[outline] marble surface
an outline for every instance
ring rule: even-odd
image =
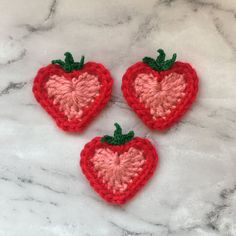
[[[236,0],[159,0],[101,1],[50,0],[40,1],[20,0],[16,1],[0,0],[0,159],[0,236],[168,236],[236,236],[236,65]],[[31,92],[32,80],[38,68],[49,63],[52,59],[61,58],[65,51],[71,51],[78,59],[83,53],[87,60],[94,60],[104,63],[110,70],[115,81],[112,99],[106,108],[92,124],[81,134],[67,134],[57,129],[52,120],[36,102]],[[196,68],[200,78],[200,89],[197,101],[185,117],[171,129],[164,133],[149,131],[129,108],[123,98],[120,91],[121,77],[127,67],[145,56],[155,56],[155,50],[161,47],[165,49],[169,57],[176,51],[179,60],[188,61]],[[77,163],[82,146],[94,136],[112,133],[114,121],[119,122],[126,131],[133,129],[138,136],[148,137],[157,148],[160,158],[159,166],[150,182],[132,201],[122,207],[112,206],[105,203],[92,190],[78,168]]]

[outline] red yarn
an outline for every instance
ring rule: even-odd
[[[123,76],[122,81],[122,88],[123,94],[129,105],[143,121],[149,128],[154,129],[162,130],[169,127],[177,121],[187,110],[193,102],[196,97],[198,89],[198,79],[197,75],[195,71],[190,64],[181,62],[175,62],[170,69],[163,71],[158,72],[154,70],[146,64],[142,62],[137,62],[137,63],[128,68]],[[157,80],[160,82],[167,76],[174,73],[178,74],[183,75],[186,82],[186,87],[184,90],[184,95],[176,105],[168,114],[162,117],[158,117],[155,119],[151,113],[149,108],[143,103],[139,100],[136,94],[134,87],[134,82],[138,75],[143,73],[144,74],[150,74],[157,78]]]
[[[101,141],[101,137],[96,137],[85,145],[81,153],[80,165],[83,172],[90,184],[94,189],[102,198],[108,202],[115,204],[123,204],[134,196],[145,184],[153,174],[157,164],[158,156],[155,149],[149,140],[138,137],[133,138],[132,140],[124,144],[120,145],[112,145]],[[145,161],[141,158],[139,162],[142,162],[142,168],[137,171],[136,175],[132,175],[132,179],[129,182],[127,187],[121,191],[117,191],[111,188],[100,173],[97,168],[103,165],[94,166],[94,157],[97,150],[105,149],[109,149],[113,152],[120,156],[121,155],[127,152],[130,148],[134,148],[141,151],[144,157]],[[113,174],[116,174],[115,170]],[[130,163],[132,166],[132,161]],[[137,162],[137,158],[135,161]]]
[[[88,124],[103,108],[107,103],[110,98],[112,87],[113,81],[109,72],[103,65],[93,62],[88,62],[84,64],[82,69],[78,70],[74,70],[71,72],[65,72],[60,66],[55,64],[51,64],[47,66],[40,69],[34,79],[33,86],[33,92],[36,99],[40,104],[56,122],[57,126],[65,131],[72,132],[78,132],[83,130]],[[69,120],[65,113],[60,109],[59,104],[54,104],[53,99],[49,96],[45,85],[51,76],[57,75],[58,76],[62,76],[69,80],[79,77],[81,74],[86,73],[97,76],[99,81],[101,85],[99,92],[99,94],[88,106],[83,109],[83,115],[80,119],[76,118]]]

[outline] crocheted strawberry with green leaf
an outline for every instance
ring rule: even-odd
[[[126,134],[122,134],[122,130],[119,124],[115,124],[116,129],[114,132],[114,136],[110,136],[106,135],[102,137],[96,137],[86,144],[81,153],[80,165],[84,174],[95,191],[106,201],[115,204],[123,204],[130,199],[142,188],[152,175],[157,165],[158,157],[155,149],[148,139],[138,137],[134,137],[134,132],[132,131]]]
[[[95,62],[88,62],[84,64],[84,55],[79,62],[75,62],[70,52],[65,52],[65,61],[59,60],[53,60],[52,63],[47,66],[40,69],[34,79],[33,90],[35,97],[40,104],[55,121],[58,126],[65,131],[72,132],[82,131],[103,108],[107,103],[110,97],[113,83],[110,73],[103,65]]]
[[[167,60],[165,58],[165,54],[163,50],[159,48],[158,52],[159,54],[156,59],[145,57],[142,62],[138,62],[128,68],[123,76],[122,83],[122,88],[123,94],[127,101],[127,102],[136,113],[149,128],[161,130],[168,128],[183,116],[195,99],[198,91],[198,78],[194,69],[187,63],[176,61],[176,54],[173,55],[171,59]]]

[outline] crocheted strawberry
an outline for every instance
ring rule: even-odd
[[[123,94],[129,104],[146,125],[152,129],[162,130],[170,126],[180,118],[187,110],[193,102],[197,94],[198,88],[198,78],[195,71],[190,64],[181,62],[175,62],[176,58],[176,54],[174,54],[170,60],[165,60],[165,52],[160,48],[158,51],[159,55],[156,59],[145,57],[142,62],[138,62],[128,68],[123,76],[122,85]]]
[[[99,113],[109,100],[111,93],[113,81],[109,72],[102,64],[91,62],[84,63],[84,56],[82,56],[80,62],[75,62],[70,52],[65,52],[65,61],[59,60],[53,60],[52,63],[47,66],[40,69],[35,77],[33,85],[33,92],[37,100],[41,105],[52,117],[58,126],[65,131],[73,132],[82,131],[95,116]]]
[[[140,188],[147,182],[154,172],[158,159],[155,149],[150,142],[146,139],[138,137],[134,137],[134,132],[132,131],[126,134],[122,134],[122,130],[119,124],[115,123],[116,129],[113,137],[106,135],[103,137],[96,137],[86,144],[81,153],[80,165],[84,174],[90,183],[90,184],[99,195],[108,202],[115,204],[123,204],[135,195]]]

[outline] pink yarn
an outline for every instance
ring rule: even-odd
[[[169,114],[176,106],[185,95],[186,82],[183,75],[175,73],[172,73],[166,76],[160,81],[152,74],[146,74],[142,73],[137,76],[134,82],[134,86],[136,94],[140,102],[145,104],[145,107],[150,109],[150,112],[154,119],[160,118],[160,117],[165,119],[165,116]]]
[[[95,169],[98,173],[98,177],[102,179],[103,183],[107,184],[108,189],[112,189],[113,193],[126,191],[129,183],[131,183],[133,178],[138,175],[138,174],[142,169],[145,159],[143,155],[143,152],[135,148],[131,147],[125,152],[120,155],[116,152],[114,152],[108,148],[101,148],[96,150],[95,155],[90,159],[93,164]]]
[[[80,119],[83,114],[83,108],[88,106],[92,102],[93,102],[95,97],[99,95],[99,92],[101,85],[97,77],[86,72],[77,77],[75,77],[70,80],[62,76],[54,75],[49,78],[45,85],[49,98],[53,98],[53,104],[57,105],[59,106],[59,110],[64,112],[64,113],[68,118],[68,120],[76,119]]]

